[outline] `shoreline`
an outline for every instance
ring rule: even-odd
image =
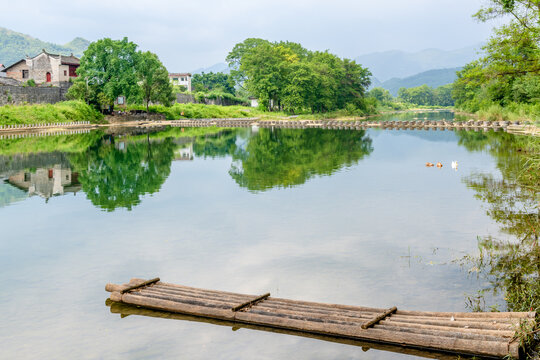
[[[98,129],[109,129],[129,127],[134,128],[148,128],[168,126],[181,127],[244,127],[248,126],[269,127],[300,128],[310,128],[315,127],[345,129],[373,128],[394,129],[435,129],[448,130],[459,129],[480,131],[490,129],[503,130],[516,135],[540,136],[540,126],[507,121],[488,121],[476,120],[461,121],[451,120],[432,121],[424,119],[415,119],[411,121],[401,120],[394,121],[390,120],[374,121],[368,119],[406,113],[443,112],[450,111],[460,115],[451,109],[411,109],[357,117],[345,117],[333,119],[302,119],[297,116],[277,117],[273,119],[256,117],[246,118],[219,118],[197,119],[161,120],[142,119],[123,121],[116,121],[100,124],[92,124],[86,122],[21,125],[14,125],[7,127],[0,127],[1,138],[11,135],[27,135],[65,132],[74,134],[80,130],[88,131]]]

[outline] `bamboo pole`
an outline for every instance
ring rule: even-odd
[[[238,305],[231,308],[232,311],[235,312],[239,311],[247,307],[255,304],[263,300],[267,299],[270,295],[270,293],[267,293],[250,300]]]
[[[377,316],[371,320],[362,324],[361,328],[363,329],[367,329],[372,326],[376,324],[383,319],[384,319],[393,313],[395,313],[397,311],[397,307],[394,306],[383,313]]]

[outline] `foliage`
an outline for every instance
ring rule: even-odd
[[[192,88],[194,92],[204,92],[217,91],[223,93],[227,93],[231,95],[235,95],[234,82],[231,75],[222,73],[221,72],[215,73],[212,72],[208,73],[204,73],[200,74],[194,74],[192,78]]]
[[[463,179],[467,186],[476,192],[476,197],[487,205],[487,214],[500,225],[500,231],[509,236],[510,240],[490,236],[478,237],[479,256],[467,256],[467,262],[471,262],[475,270],[491,285],[487,288],[483,289],[476,298],[475,304],[485,304],[485,295],[503,293],[507,311],[540,311],[540,249],[539,245],[540,225],[539,197],[540,193],[540,139],[533,137],[515,136],[505,133],[488,132],[487,133],[459,131],[460,143],[471,151],[489,151],[496,159],[497,168],[501,171],[502,179],[483,173],[475,173]],[[531,329],[519,329],[520,341],[530,339]]]
[[[36,87],[36,84],[34,79],[29,79],[29,80],[23,83],[22,86],[25,87]]]
[[[259,112],[251,108],[240,106],[223,106],[199,104],[194,104],[190,103],[186,104],[181,104],[177,103],[169,107],[161,105],[150,105],[148,109],[149,113],[157,113],[164,114],[168,120],[172,120],[186,118],[197,118],[201,119],[218,118],[239,118],[252,117],[260,113]],[[131,105],[127,109],[137,109],[142,110],[143,106]]]
[[[490,0],[488,5],[482,9],[474,16],[481,21],[486,21],[496,18],[510,16],[510,22],[494,30],[494,34],[484,48],[485,56],[481,59],[467,65],[462,71],[458,72],[458,78],[455,83],[453,95],[456,101],[456,106],[467,111],[476,112],[480,110],[485,110],[495,105],[506,107],[516,104],[534,105],[540,102],[540,2],[536,0]]]
[[[138,90],[137,63],[138,58],[136,50],[138,46],[126,38],[119,40],[113,40],[107,38],[91,43],[81,59],[79,68],[77,70],[78,76],[73,85],[68,91],[68,95],[72,98],[84,100],[97,106],[102,106],[104,101],[97,98],[101,93],[111,102],[121,95],[125,96],[129,101],[138,95],[139,89]]]
[[[339,131],[316,129],[295,130],[291,129],[267,129],[261,128],[258,132],[252,135],[245,147],[234,148],[233,159],[233,164],[229,172],[232,178],[241,186],[253,191],[263,191],[275,187],[289,187],[304,183],[309,179],[318,175],[329,175],[345,166],[351,166],[373,151],[372,142],[364,131]]]
[[[54,104],[12,105],[0,106],[0,125],[32,124],[45,123],[63,123],[79,121],[89,121],[93,123],[101,122],[103,116],[92,107],[81,101],[67,101]]]
[[[347,104],[352,104],[360,109],[366,109],[366,104],[363,100],[366,90],[370,83],[370,72],[353,61],[346,59],[341,59],[334,55],[327,52],[313,52],[303,48],[300,44],[288,42],[270,42],[266,40],[250,38],[236,45],[228,55],[227,60],[231,69],[231,77],[239,85],[258,98],[260,104],[269,110],[284,110],[292,113],[313,112],[325,112],[340,109],[344,109]]]
[[[434,89],[425,84],[421,86],[412,88],[400,88],[398,94],[400,100],[407,103],[424,106],[453,106],[454,102],[451,95],[452,89],[452,85],[445,85]]]
[[[174,99],[173,90],[168,78],[168,72],[156,55],[150,52],[143,52],[137,51],[137,45],[126,38],[119,40],[113,40],[106,38],[90,44],[81,59],[81,64],[77,71],[78,76],[67,94],[68,98],[82,100],[100,109],[109,108],[118,96],[125,96],[127,101],[131,103],[139,103],[143,102],[148,106],[150,102],[158,102],[168,106]]]
[[[168,107],[174,101],[175,97],[171,83],[170,83],[167,70],[156,55],[150,52],[137,53],[136,69],[142,98],[148,112],[149,102],[158,102]]]

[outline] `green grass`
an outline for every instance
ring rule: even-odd
[[[161,105],[152,105],[148,108],[150,113],[157,113],[164,114],[168,120],[172,120],[188,118],[193,118],[197,119],[206,118],[238,118],[257,117],[264,113],[254,108],[239,106],[221,106],[215,105],[195,104],[189,103],[187,104],[175,104],[172,106],[168,107]],[[146,107],[142,105],[131,105],[127,107],[130,110],[146,110]]]
[[[511,103],[504,107],[498,104],[489,102],[483,102],[481,103],[475,103],[465,104],[458,109],[460,110],[476,114],[480,120],[495,121],[500,121],[504,120],[515,121],[525,121],[540,127],[540,103],[536,104]]]
[[[66,101],[53,104],[14,105],[0,106],[0,125],[15,125],[28,124],[51,123],[64,123],[80,121],[89,121],[92,123],[98,123],[104,118],[97,110],[83,102],[79,101]]]

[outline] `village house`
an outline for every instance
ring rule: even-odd
[[[0,71],[5,74],[10,78],[23,82],[33,79],[36,84],[49,84],[58,86],[69,83],[70,79],[77,77],[76,70],[80,64],[80,60],[72,54],[70,56],[58,55],[47,53],[44,49],[42,52],[34,57],[23,59],[1,70]]]
[[[169,73],[169,78],[172,84],[176,86],[183,86],[185,87],[187,91],[191,92],[192,91],[191,80],[191,74],[189,73]]]

